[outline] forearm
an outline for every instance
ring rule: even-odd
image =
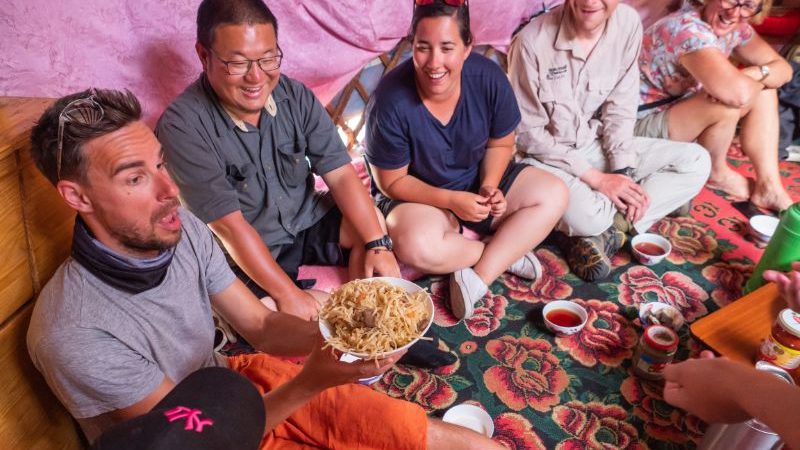
[[[298,376],[284,384],[270,391],[263,396],[264,405],[267,412],[266,416],[265,433],[266,435],[300,408],[306,404],[323,390],[316,387],[308,385],[303,379],[301,375]]]
[[[292,356],[306,356],[312,351],[319,333],[319,326],[317,321],[307,321],[292,315],[273,311],[261,324],[261,331],[253,337],[245,336],[255,349],[275,355]],[[292,336],[288,340],[287,336]]]
[[[373,202],[371,198],[352,167],[348,165],[335,171],[344,170],[339,176],[335,177],[328,183],[335,201],[342,214],[354,227],[357,234],[363,243],[378,239],[385,234],[377,218]]]
[[[489,186],[495,188],[499,185],[503,174],[507,168],[512,158],[513,146],[495,146],[493,147],[488,147],[481,163],[481,176],[480,187]]]
[[[765,88],[772,89],[776,89],[782,86],[786,83],[791,80],[792,74],[792,68],[781,58],[762,65],[754,65],[743,68],[741,72],[753,80],[761,84]],[[769,75],[764,77],[760,67],[765,66],[769,69]]]
[[[451,190],[434,187],[411,175],[405,175],[393,181],[384,191],[390,198],[407,202],[412,202],[430,205],[442,209],[450,209]]]
[[[274,259],[260,236],[253,227],[247,223],[238,211],[209,224],[213,231],[220,239],[228,252],[241,269],[280,305],[298,297],[302,292],[286,274]]]
[[[790,449],[796,450],[800,449],[800,427],[797,426],[800,421],[800,414],[796,407],[800,399],[800,388],[776,379],[773,375],[752,371],[752,379],[745,383],[749,388],[740,390],[738,401],[742,408],[751,416],[759,420],[768,426],[780,436]]]

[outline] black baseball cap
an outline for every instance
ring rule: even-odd
[[[263,399],[253,384],[243,376],[227,368],[212,367],[195,371],[178,384],[148,413],[116,425],[101,435],[92,446],[92,450],[171,450],[178,449],[201,450],[258,449],[265,427],[265,411]]]

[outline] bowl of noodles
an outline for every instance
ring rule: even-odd
[[[333,290],[328,300],[319,312],[319,327],[327,346],[362,359],[381,359],[408,348],[420,339],[429,329],[433,320],[433,303],[429,293],[412,282],[403,279],[390,277],[376,277],[351,281]]]

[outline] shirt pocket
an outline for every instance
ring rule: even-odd
[[[250,191],[256,187],[254,183],[256,173],[255,166],[251,163],[245,163],[243,164],[228,164],[226,167],[226,177],[228,181],[238,192],[242,193]]]
[[[292,142],[284,144],[278,146],[277,159],[276,161],[281,181],[291,187],[297,187],[304,184],[310,173],[310,168],[309,163],[306,157],[307,144],[304,138],[299,138]]]
[[[583,110],[588,114],[592,114],[592,117],[597,117],[600,113],[599,109],[606,101],[614,86],[614,79],[600,76],[589,78],[588,89],[588,94],[586,97]]]

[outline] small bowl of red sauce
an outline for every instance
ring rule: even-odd
[[[665,238],[659,235],[650,233],[644,233],[636,236],[632,239],[631,244],[632,250],[636,258],[640,263],[648,266],[657,264],[663,260],[671,251],[672,247],[669,241]]]
[[[574,334],[580,331],[585,325],[588,318],[588,314],[585,308],[578,304],[570,301],[562,300],[555,300],[548,303],[543,310],[543,316],[546,327],[551,331],[557,334],[568,335]]]

